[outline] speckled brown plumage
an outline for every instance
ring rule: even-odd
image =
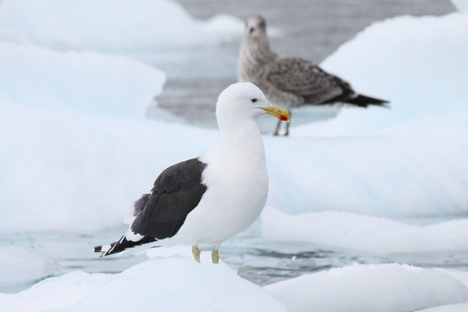
[[[259,14],[247,18],[245,33],[238,64],[238,77],[240,81],[248,81],[257,85],[267,96],[273,102],[290,107],[299,107],[303,105],[321,105],[332,104],[340,102],[363,107],[370,105],[384,105],[387,101],[361,96],[355,92],[349,83],[340,78],[325,71],[318,66],[307,60],[295,57],[282,57],[271,50],[266,30],[266,21]]]

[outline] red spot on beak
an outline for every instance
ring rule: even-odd
[[[281,115],[280,118],[281,121],[287,121],[287,117],[283,115]]]

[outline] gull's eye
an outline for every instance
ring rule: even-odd
[[[256,103],[258,101],[257,98],[255,98],[251,99],[252,104],[253,103]]]

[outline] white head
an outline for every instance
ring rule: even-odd
[[[260,15],[251,15],[246,19],[245,24],[245,29],[244,36],[247,38],[253,38],[266,37],[267,34],[266,29],[266,21],[264,17]]]
[[[289,114],[284,110],[268,102],[264,94],[258,87],[251,83],[246,82],[244,83],[236,83],[231,85],[222,92],[218,98],[216,109],[216,114],[219,127],[221,132],[233,130],[234,131],[246,122],[253,121],[261,116],[268,114],[285,121],[289,121]]]

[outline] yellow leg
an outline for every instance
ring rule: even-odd
[[[212,263],[214,264],[218,264],[219,262],[219,256],[218,249],[213,249],[211,256],[212,258]]]
[[[195,260],[200,263],[200,250],[195,244],[192,248],[192,252]]]

